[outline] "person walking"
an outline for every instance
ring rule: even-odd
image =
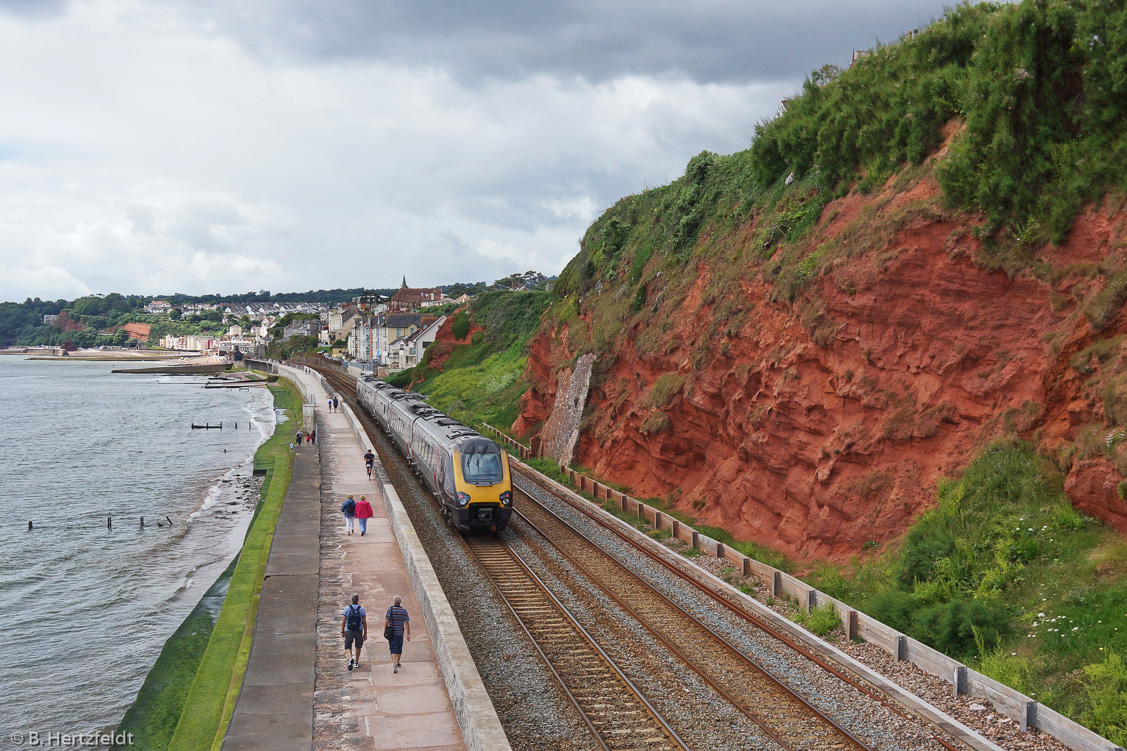
[[[409,642],[411,638],[410,620],[407,610],[401,606],[401,597],[397,595],[393,598],[393,603],[387,610],[385,617],[385,635],[388,639],[390,653],[393,663],[393,673],[398,673],[400,667],[404,639]]]
[[[331,414],[333,410],[333,400],[331,397],[327,399],[329,411]]]
[[[297,431],[295,435],[295,441],[296,445],[300,447],[302,444],[302,439],[303,435],[301,431]]]
[[[359,666],[359,659],[362,646],[367,637],[367,630],[366,613],[363,607],[359,605],[359,594],[352,594],[351,602],[342,612],[341,634],[344,639],[346,654],[349,658],[348,669],[350,671]]]
[[[313,429],[310,434],[310,443],[311,445],[316,444],[317,434],[316,429]]]
[[[373,471],[375,456],[370,447],[364,455],[366,469],[369,481],[371,480]]]
[[[349,494],[341,507],[341,511],[346,520],[346,531],[347,535],[353,534],[356,508],[357,505],[353,495]]]
[[[372,517],[374,513],[370,503],[366,500],[365,496],[361,496],[360,500],[356,503],[355,512],[355,516],[359,523],[362,537],[366,534],[366,528],[367,520]]]

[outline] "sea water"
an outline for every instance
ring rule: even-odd
[[[253,451],[273,432],[276,420],[271,393],[263,387],[204,389],[205,377],[110,373],[115,363],[34,361],[0,356],[0,748],[12,746],[13,733],[88,733],[117,725],[166,641],[238,551],[258,495],[252,475]],[[192,423],[224,426],[222,430],[192,430]]]

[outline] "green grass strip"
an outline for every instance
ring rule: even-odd
[[[116,732],[133,736],[134,747],[159,751],[167,748],[182,712],[185,699],[193,683],[227,592],[229,583],[237,562],[237,556],[205,594],[186,619],[166,642],[133,703],[122,719]]]
[[[279,429],[260,449],[256,457],[256,469],[273,461],[273,472],[265,499],[258,509],[231,578],[228,593],[180,716],[176,729],[168,746],[169,751],[193,751],[220,747],[241,687],[252,640],[263,578],[276,524],[289,483],[292,469],[292,456],[289,451],[288,429]],[[300,397],[289,383],[284,388],[272,387],[276,402],[286,402],[287,413],[296,419],[293,424],[300,425]]]

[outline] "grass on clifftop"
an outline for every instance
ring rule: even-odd
[[[895,190],[934,172],[944,195],[932,205],[907,209],[933,212],[960,210],[985,219],[985,225],[966,228],[983,238],[984,252],[977,262],[1011,270],[1030,264],[1029,248],[1063,240],[1080,210],[1105,195],[1127,190],[1127,5],[1100,0],[1028,0],[955,6],[917,35],[879,46],[845,71],[829,65],[813,71],[779,117],[759,124],[750,148],[726,157],[704,151],[690,160],[681,179],[618,201],[588,228],[579,253],[559,275],[552,317],[558,324],[571,323],[572,349],[612,352],[624,316],[676,310],[702,263],[712,275],[702,305],[716,312],[711,331],[738,331],[740,311],[723,309],[742,296],[740,278],[757,274],[776,287],[776,298],[793,302],[843,251],[839,247],[811,248],[805,241],[830,201],[848,194],[878,192],[892,177]],[[817,332],[817,308],[808,315],[816,342],[830,334]],[[952,138],[948,151],[927,165],[947,137]],[[646,331],[640,332],[638,347],[646,350]],[[661,337],[649,337],[656,348],[667,344]],[[867,249],[860,241],[852,252]]]
[[[422,363],[415,368],[399,372],[388,378],[388,382],[404,388],[415,381],[414,390],[427,395],[430,404],[468,425],[484,422],[506,430],[518,418],[520,398],[528,388],[523,376],[527,359],[524,348],[537,329],[542,315],[549,303],[550,293],[534,291],[530,292],[484,292],[475,298],[470,308],[463,326],[455,326],[465,336],[471,321],[485,328],[467,341],[455,344],[441,371],[431,366],[429,356],[424,356]]]

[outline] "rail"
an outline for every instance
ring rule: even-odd
[[[481,565],[516,619],[602,747],[608,751],[646,748],[655,751],[686,751],[686,745],[584,628],[515,551],[498,538],[463,538],[466,548]]]
[[[805,747],[816,740],[820,747],[867,750],[867,745],[813,706],[756,661],[710,627],[590,541],[557,514],[530,495],[524,495],[556,530],[546,531],[525,513],[515,511],[548,545],[602,590],[603,595],[633,617],[670,653],[676,655],[706,684],[759,727],[773,740],[786,749]],[[585,552],[577,557],[567,552],[560,541],[567,532],[579,541]],[[613,590],[604,583],[608,578],[617,580]]]
[[[698,532],[690,526],[653,507],[563,465],[559,469],[572,486],[598,500],[612,501],[627,513],[631,513],[704,552],[738,566],[744,575],[753,575],[762,580],[774,595],[794,598],[807,610],[831,603],[837,612],[847,636],[873,643],[890,653],[896,660],[910,662],[926,672],[949,682],[956,697],[961,694],[989,701],[999,713],[1019,723],[1022,730],[1035,729],[1057,739],[1075,751],[1127,751],[1118,745],[1033,699],[896,630],[834,598],[775,568],[745,555],[733,548]],[[486,428],[517,449],[522,460],[534,454],[530,448],[519,443],[493,426],[483,423]]]
[[[558,468],[573,486],[599,500],[612,502],[624,512],[630,513],[705,553],[734,564],[746,575],[754,575],[770,588],[772,595],[796,599],[807,611],[831,603],[837,612],[848,637],[870,642],[889,652],[896,660],[910,662],[926,672],[949,682],[955,695],[963,694],[991,702],[997,712],[1019,723],[1023,731],[1035,729],[1057,739],[1074,751],[1126,751],[1122,747],[1029,697],[896,630],[834,598],[775,568],[747,556],[731,547],[698,532],[690,526],[653,507],[563,465]]]

